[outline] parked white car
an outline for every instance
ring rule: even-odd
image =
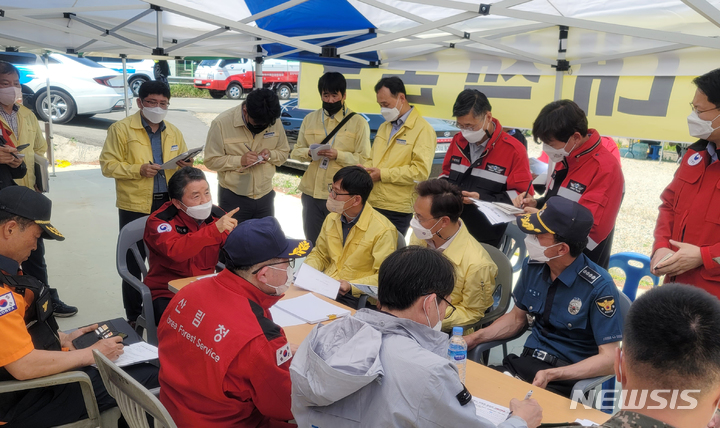
[[[147,59],[126,59],[126,69],[128,77],[128,85],[136,98],[139,94],[139,88],[143,83],[154,79],[154,61]],[[118,72],[122,75],[122,61],[120,58],[106,57],[95,57],[89,56],[84,58],[86,58],[94,61],[106,67],[114,70]]]
[[[49,63],[52,114],[53,122],[66,123],[78,115],[90,116],[96,114],[124,110],[123,84],[122,75],[91,60],[63,54],[50,54]],[[24,105],[32,109],[41,120],[47,121],[49,111],[46,94],[47,90],[46,78],[48,70],[45,66],[42,58],[36,54],[16,52],[0,52],[0,59],[14,64],[20,70],[20,81],[23,87],[23,97]],[[132,100],[132,92],[128,91],[127,98]]]

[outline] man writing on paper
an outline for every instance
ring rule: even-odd
[[[513,337],[527,328],[529,318],[533,328],[521,356],[508,355],[497,369],[538,386],[568,397],[576,380],[612,374],[612,365],[615,351],[622,339],[623,318],[619,311],[618,290],[609,274],[583,254],[593,222],[592,215],[588,209],[577,203],[560,197],[553,197],[548,200],[543,210],[521,216],[517,221],[518,227],[527,234],[525,241],[529,256],[524,262],[519,280],[513,291],[514,308],[487,327],[465,337],[470,349],[481,343]]]
[[[22,186],[13,186],[0,190],[0,344],[0,381],[33,379],[78,369],[85,372],[90,377],[100,412],[116,406],[116,402],[107,392],[97,369],[89,366],[94,363],[93,349],[97,349],[111,360],[117,359],[123,352],[122,338],[118,336],[100,340],[88,348],[76,350],[72,341],[99,326],[94,325],[78,329],[68,335],[59,330],[53,312],[48,287],[35,278],[24,274],[19,267],[36,247],[36,242],[39,237],[61,241],[65,238],[50,222],[52,202],[42,194]],[[0,426],[43,428],[68,424],[88,417],[80,385],[76,382],[58,385],[0,394]],[[131,376],[148,388],[158,387],[157,368],[149,364],[139,364],[123,369]]]
[[[169,200],[167,182],[178,168],[192,166],[193,160],[177,161],[177,168],[162,171],[161,166],[165,159],[169,160],[187,151],[187,147],[181,132],[175,126],[164,120],[168,110],[171,95],[168,87],[159,81],[147,81],[141,85],[137,102],[139,109],[137,113],[115,123],[110,126],[99,160],[103,176],[115,179],[117,199],[116,205],[119,211],[119,230],[132,221],[148,215],[158,209]],[[128,321],[133,323],[142,311],[142,297],[129,283],[122,282],[123,303]],[[127,262],[130,273],[140,279],[141,272],[133,256],[128,252]],[[141,245],[141,253],[144,257],[144,249]]]
[[[307,115],[303,120],[291,157],[300,161],[311,162],[303,176],[298,188],[302,193],[301,199],[303,206],[303,227],[306,239],[316,242],[323,223],[329,212],[326,207],[328,196],[328,186],[332,184],[335,173],[342,167],[365,163],[370,156],[369,125],[363,116],[353,114],[345,104],[347,83],[343,75],[337,72],[327,72],[318,80],[318,87],[322,100],[322,108]],[[324,143],[333,147],[318,151],[319,160],[312,160],[310,149],[311,145]],[[330,134],[338,128],[334,136]]]
[[[287,139],[282,123],[277,121],[281,114],[281,108],[276,93],[269,89],[256,89],[248,94],[244,102],[220,114],[211,124],[207,137],[205,149],[205,167],[218,172],[219,190],[219,206],[227,212],[240,207],[233,217],[240,222],[255,218],[261,218],[274,215],[274,192],[272,182],[276,167],[282,165],[287,159],[290,151]]]
[[[431,179],[418,184],[416,190],[418,197],[414,205],[415,214],[411,224],[413,231],[411,244],[430,248],[440,252],[451,261],[455,269],[455,286],[448,300],[454,306],[454,310],[448,310],[449,316],[443,320],[442,328],[445,332],[456,326],[467,326],[466,334],[472,332],[472,326],[482,318],[486,310],[492,306],[497,267],[483,246],[470,235],[464,221],[460,220],[463,209],[463,195],[459,188],[445,180]]]
[[[717,150],[720,143],[720,69],[716,69],[692,80],[697,87],[692,103],[692,111],[687,119],[690,135],[700,139],[695,144],[691,145],[676,172],[673,180],[661,194],[661,203],[654,233],[653,255],[651,265],[654,275],[665,275],[665,282],[688,283],[702,288],[720,298],[720,164]]]
[[[292,282],[295,258],[306,256],[312,245],[309,241],[288,240],[274,216],[242,222],[229,234],[224,247],[226,269],[214,277],[198,280],[181,289],[169,304],[158,329],[161,386],[160,399],[179,427],[241,426],[246,427],[293,427],[285,422],[294,418],[290,410],[290,379],[288,371],[292,352],[282,329],[273,322],[269,309],[280,299]]]
[[[447,310],[452,308],[447,299],[453,291],[455,282],[453,265],[439,252],[416,246],[411,246],[394,252],[381,265],[379,275],[379,311],[361,309],[352,317],[344,317],[325,326],[317,325],[299,347],[290,368],[292,383],[292,410],[299,426],[341,427],[345,426],[370,427],[495,427],[490,421],[477,416],[471,395],[460,381],[456,366],[447,359],[448,336],[438,331]],[[514,399],[509,403],[513,415],[499,426],[504,428],[537,427],[542,419],[542,410],[534,399],[521,401]]]
[[[489,244],[497,247],[507,227],[506,222],[494,225],[473,205],[471,198],[489,202],[501,202],[512,204],[512,200],[520,193],[526,192],[532,180],[526,149],[517,139],[504,132],[500,122],[491,115],[492,108],[486,96],[480,91],[473,89],[466,89],[458,95],[453,108],[453,114],[461,131],[454,136],[443,162],[443,171],[440,177],[458,186],[463,190],[464,202],[469,205],[462,213],[462,219],[470,234],[480,242]]]
[[[395,225],[401,235],[406,235],[412,216],[413,193],[415,184],[428,178],[433,160],[437,139],[434,129],[408,101],[404,84],[400,78],[393,76],[382,78],[375,86],[376,97],[385,121],[379,128],[372,146],[371,158],[365,166],[375,184],[369,200],[377,210]]]
[[[360,166],[349,166],[341,169],[334,175],[327,202],[327,207],[330,213],[325,220],[315,247],[304,262],[310,266],[341,282],[338,301],[352,307],[357,307],[361,292],[350,283],[377,285],[377,272],[384,259],[397,248],[397,230],[391,222],[371,206],[367,199],[373,188],[373,183],[369,174]]]
[[[29,109],[21,105],[22,101],[22,96],[19,72],[12,64],[0,60],[0,131],[1,135],[0,160],[0,188],[17,184],[37,191],[35,171],[35,155],[44,157],[47,149],[47,144],[34,113]],[[44,256],[45,252],[44,240],[40,238],[37,242],[37,249],[31,252],[30,256],[22,265],[23,273],[34,277],[44,283],[48,285],[48,274]],[[77,307],[65,304],[59,297],[57,289],[49,288],[52,300],[53,310],[56,317],[69,317],[75,315],[78,311]],[[4,163],[3,158],[9,162]],[[22,164],[17,163],[24,160]],[[16,168],[11,167],[17,164]]]
[[[524,207],[526,212],[532,212],[543,207],[547,200],[556,195],[571,201],[577,202],[590,210],[595,222],[589,234],[585,253],[590,259],[604,269],[608,268],[616,219],[618,215],[624,192],[624,179],[619,162],[602,144],[598,131],[588,128],[587,118],[584,111],[571,100],[559,100],[546,105],[541,111],[533,124],[533,135],[535,139],[543,142],[543,149],[552,161],[556,163],[547,192],[542,198],[536,199],[524,194],[519,195],[513,202],[517,207]]]
[[[174,294],[168,288],[168,282],[177,279],[205,275],[213,273],[218,262],[220,250],[228,235],[237,226],[237,221],[232,216],[233,212],[227,213],[212,203],[209,187],[203,172],[195,167],[184,167],[175,173],[167,184],[171,200],[150,216],[145,227],[144,240],[149,250],[149,271],[143,282],[151,289],[156,326]]]

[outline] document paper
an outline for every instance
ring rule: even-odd
[[[323,156],[318,155],[318,151],[328,150],[332,148],[333,147],[329,144],[314,144],[310,145],[310,151],[313,162],[319,160],[323,158]]]
[[[510,413],[510,409],[473,396],[472,400],[475,405],[477,416],[482,417],[497,425],[505,421],[508,417]]]
[[[306,290],[318,293],[331,299],[336,299],[340,286],[340,282],[326,275],[307,264],[303,264],[300,268],[295,278],[294,283],[297,286]]]
[[[270,311],[274,323],[281,327],[288,327],[297,325],[306,324],[306,321],[295,316],[285,311],[274,306],[270,307]]]
[[[187,152],[183,153],[176,157],[162,164],[161,168],[165,170],[178,168],[176,162],[191,158],[195,156],[203,150],[204,146],[188,150]]]
[[[138,342],[131,345],[125,346],[123,349],[123,353],[114,363],[119,367],[124,367],[153,360],[158,358],[158,348],[145,342]],[[96,367],[95,363],[93,366]]]
[[[517,219],[515,216],[507,213],[499,207],[492,203],[473,199],[474,203],[478,208],[486,217],[490,223],[494,225],[496,224],[513,222]]]
[[[349,315],[350,311],[325,301],[310,293],[294,298],[281,300],[276,303],[274,307],[278,308],[290,314],[303,320],[308,323],[313,324]]]
[[[362,293],[366,294],[370,297],[377,299],[378,297],[378,287],[376,286],[361,284],[352,283],[352,285],[359,289]]]

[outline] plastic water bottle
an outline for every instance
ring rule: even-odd
[[[467,344],[463,337],[463,327],[453,327],[452,336],[449,341],[448,354],[448,359],[456,365],[458,370],[460,380],[463,384],[465,381],[467,354]]]

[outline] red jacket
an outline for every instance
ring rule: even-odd
[[[594,223],[589,235],[589,242],[587,248],[592,251],[605,240],[613,229],[621,205],[624,189],[624,179],[619,161],[601,144],[599,133],[595,130],[590,128],[588,141],[580,147],[576,149],[562,162],[557,163],[553,175],[564,174],[563,170],[567,169],[567,174],[561,183],[556,183],[554,178],[551,180],[547,196],[541,200],[542,204],[551,196],[556,195],[577,202],[590,210],[594,219]]]
[[[293,419],[291,411],[291,384],[289,370],[292,355],[283,330],[272,321],[269,309],[281,296],[270,296],[228,270],[223,270],[217,276],[196,281],[180,290],[170,303],[161,320],[158,330],[160,367],[159,380],[161,386],[160,399],[179,427],[295,427],[284,422]]]
[[[653,254],[659,248],[678,250],[670,245],[669,240],[689,243],[701,247],[703,265],[675,277],[665,277],[665,282],[677,282],[695,285],[720,298],[720,162],[711,162],[711,157],[707,150],[708,141],[701,140],[690,146],[675,174],[674,178],[661,195],[661,204],[654,234]]]
[[[214,222],[226,213],[218,207],[214,206],[210,218],[201,223],[187,215],[184,211],[177,209],[172,202],[168,202],[148,217],[144,234],[144,240],[149,250],[149,272],[143,282],[151,289],[153,299],[161,297],[171,298],[175,295],[168,289],[168,282],[177,279],[210,274],[215,272],[215,267],[218,262],[220,249],[227,239],[228,232],[220,233]]]
[[[498,120],[493,118],[495,129],[486,147],[485,156],[478,162],[470,173],[465,175],[467,170],[471,165],[469,143],[459,132],[454,136],[443,161],[443,169],[440,178],[445,178],[465,191],[478,192],[481,200],[510,203],[518,194],[526,191],[532,179],[526,149],[519,141],[502,130],[502,126]],[[535,193],[531,186],[530,194]]]

